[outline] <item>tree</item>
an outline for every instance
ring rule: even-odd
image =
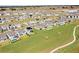
[[[5,7],[4,9],[3,7],[0,11],[6,11]]]
[[[12,12],[13,11],[17,10],[15,8],[11,8]]]

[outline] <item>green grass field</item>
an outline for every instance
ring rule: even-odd
[[[68,42],[72,41],[73,39],[72,32],[73,34],[73,29],[75,25],[73,24],[66,24],[62,26],[57,26],[52,28],[54,29],[48,30],[33,30],[34,32],[34,34],[33,34],[29,37],[26,39],[22,39],[18,41],[5,46],[0,48],[0,52],[30,52],[28,53],[32,52],[36,52],[34,53],[41,52],[49,52],[53,49],[59,46],[67,43]]]
[[[75,53],[79,53],[79,28],[77,28],[76,31],[76,40],[77,38],[76,42],[71,45],[70,45],[67,47],[61,49],[56,52],[60,52],[69,53],[67,52]]]

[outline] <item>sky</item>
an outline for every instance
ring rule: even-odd
[[[79,0],[0,0],[0,6],[1,6],[5,5],[3,6],[11,5],[16,5],[14,6],[19,5],[78,5],[79,4]]]

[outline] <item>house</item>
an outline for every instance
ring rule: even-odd
[[[14,32],[9,32],[7,33],[7,37],[12,41],[18,40],[20,36],[19,36],[17,32],[13,31]]]
[[[15,24],[16,27],[19,28],[21,27],[21,24]]]
[[[10,16],[10,13],[9,12],[5,12],[5,16]]]
[[[27,28],[19,30],[16,30],[16,32],[17,32],[19,36],[27,34],[28,35],[30,35],[30,32],[32,32],[32,28],[31,27],[27,27]]]
[[[28,24],[27,25],[30,27],[36,26],[34,25],[38,22],[36,21],[30,21],[26,23]]]
[[[0,41],[2,41],[3,39],[3,41],[7,39],[7,38],[6,34],[0,34]]]
[[[66,13],[77,13],[79,11],[77,10],[65,10]]]
[[[26,31],[21,29],[22,30],[16,30],[16,32],[17,32],[19,36],[26,34]]]
[[[78,14],[74,13],[76,14],[72,14],[66,15],[67,20],[68,19],[79,19],[79,12]]]
[[[0,23],[4,23],[6,21],[5,18],[0,18]]]
[[[2,26],[1,27],[3,31],[4,31],[8,30],[8,26],[4,26],[6,25]]]
[[[15,30],[16,28],[16,26],[12,24],[9,24],[8,26],[10,30]]]

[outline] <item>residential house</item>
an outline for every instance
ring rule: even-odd
[[[6,21],[5,18],[0,18],[0,23],[4,23]]]
[[[3,31],[7,31],[9,29],[7,25],[6,26],[4,25],[2,26],[1,27]]]
[[[0,41],[3,41],[7,39],[7,38],[6,34],[0,34]]]
[[[8,31],[7,36],[11,41],[15,40],[18,40],[19,38],[19,36],[17,32],[13,31],[14,32],[9,32]]]
[[[20,30],[16,30],[16,32],[17,32],[19,36],[26,34],[26,31],[22,29]]]
[[[12,24],[10,24],[9,26],[8,24],[9,30],[15,30],[16,28],[16,26]]]

